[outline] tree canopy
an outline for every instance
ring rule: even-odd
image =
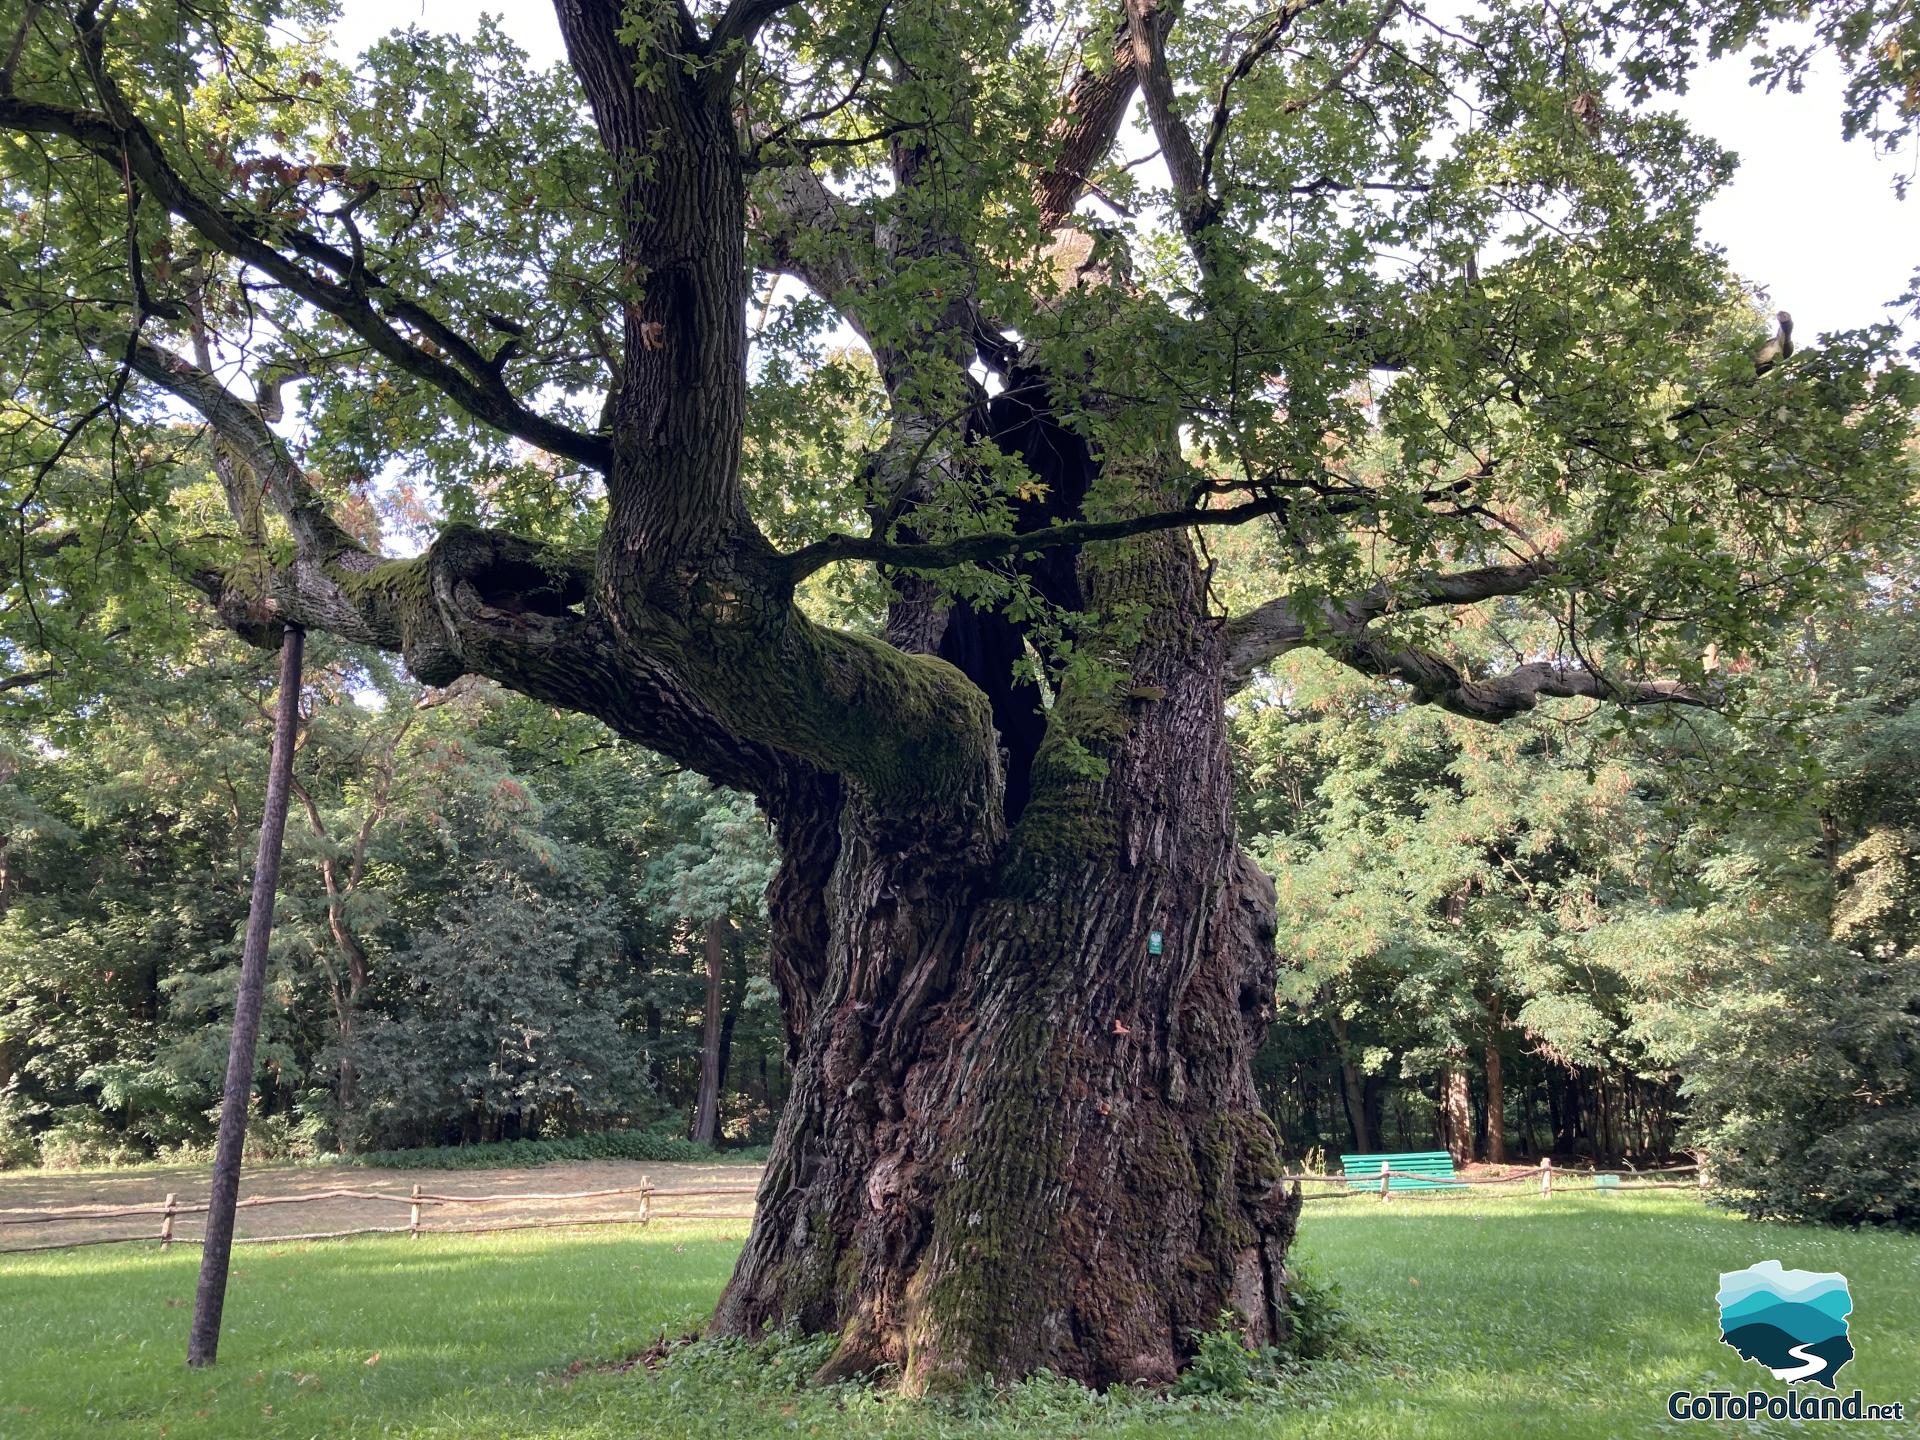
[[[795,1064],[752,1232],[714,1324],[835,1332],[828,1377],[893,1365],[915,1392],[1044,1368],[1092,1383],[1168,1382],[1224,1309],[1258,1345],[1291,1328],[1287,1254],[1301,1205],[1254,1077],[1277,986],[1275,887],[1238,843],[1227,715],[1248,692],[1286,704],[1285,657],[1311,651],[1372,682],[1380,708],[1413,699],[1479,722],[1523,717],[1544,701],[1606,702],[1607,713],[1750,710],[1792,620],[1846,603],[1881,557],[1912,542],[1912,416],[1920,390],[1894,329],[1770,321],[1700,228],[1736,157],[1661,108],[1704,56],[1748,51],[1765,82],[1795,84],[1813,43],[1844,67],[1846,130],[1889,148],[1912,136],[1920,39],[1910,5],[1769,0],[1490,0],[1458,14],[1403,0],[1009,3],[1005,0],[555,0],[567,65],[540,72],[492,25],[460,38],[403,30],[350,59],[325,46],[326,8],[314,3],[12,3],[0,28],[0,344],[16,366],[0,453],[12,516],[4,694],[45,700],[179,609],[183,585],[243,640],[268,646],[289,625],[398,657],[426,687],[481,675],[554,712],[578,712],[759,804],[775,837],[765,955]],[[516,934],[545,997],[600,972],[601,922],[501,860],[449,871],[454,947],[481,962]],[[1447,999],[1531,965],[1533,1018],[1575,1007],[1551,976],[1566,928],[1490,878],[1531,858],[1471,803],[1440,823],[1484,833],[1478,854],[1430,855],[1426,884],[1501,894],[1532,945],[1493,941],[1462,910]],[[420,981],[508,1029],[520,1017],[431,943],[416,948]],[[1564,776],[1464,784],[1480,809],[1567,804]],[[1321,844],[1374,843],[1423,817],[1389,801],[1375,818],[1312,816]],[[1430,957],[1417,897],[1377,874],[1368,900]],[[1616,878],[1569,825],[1567,894]],[[1883,1053],[1827,1059],[1879,1074]]]
[[[796,621],[787,664],[749,689],[785,691],[778,711],[734,687],[665,614],[612,618],[678,546],[724,548],[740,605],[690,593],[731,630],[763,630],[802,578],[838,561],[888,562],[1016,617],[1042,665],[1099,664],[1096,622],[1019,555],[1163,523],[1271,518],[1290,544],[1234,627],[1237,668],[1307,643],[1454,705],[1500,714],[1545,694],[1696,680],[1705,642],[1727,648],[1822,584],[1898,510],[1893,454],[1913,392],[1885,330],[1826,336],[1761,378],[1748,363],[1763,334],[1697,221],[1734,157],[1656,108],[1701,55],[1761,42],[1797,5],[1482,6],[1456,23],[1404,3],[1115,9],[984,4],[739,5],[720,15],[657,6],[559,5],[573,69],[537,74],[495,27],[464,38],[402,31],[350,63],[324,49],[324,6],[16,6],[2,101],[9,203],[0,274],[18,380],[7,437],[19,599],[73,593],[57,552],[81,532],[150,547],[245,627],[275,613],[404,650],[428,680],[472,669],[636,727],[680,759],[751,780],[757,762],[692,732],[725,731],[885,789],[892,760],[823,710],[866,707],[876,728],[939,732],[969,710],[962,692],[923,710],[875,651]],[[1822,6],[1820,33],[1849,64],[1847,127],[1893,145],[1912,124],[1899,12]],[[1461,674],[1417,611],[1520,590],[1562,621],[1558,643],[1493,677]],[[550,661],[604,623],[662,650],[693,715],[586,696]],[[180,535],[157,522],[196,419],[219,436],[233,517]],[[1114,457],[1087,495],[1064,494],[1045,454],[1066,444]],[[438,544],[412,562],[380,559],[378,509]],[[615,456],[620,407],[648,406],[645,455]],[[21,674],[77,643],[38,619]],[[1782,41],[1759,62],[1790,80],[1805,51]],[[989,445],[1037,409],[1056,431]],[[297,392],[297,426],[270,429]]]

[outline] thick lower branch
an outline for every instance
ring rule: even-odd
[[[1381,581],[1345,599],[1302,601],[1292,596],[1280,596],[1230,620],[1226,634],[1229,685],[1245,685],[1257,668],[1296,648],[1316,643],[1316,637],[1357,635],[1373,620],[1397,611],[1469,604],[1490,598],[1522,594],[1539,586],[1556,572],[1556,562],[1550,556],[1537,561],[1454,572],[1437,572]]]
[[[1559,566],[1551,556],[1536,561],[1462,571],[1432,573],[1378,583],[1346,599],[1306,601],[1280,596],[1232,620],[1227,629],[1227,675],[1230,688],[1247,684],[1257,668],[1297,648],[1319,648],[1365,673],[1396,679],[1410,686],[1420,699],[1473,719],[1498,722],[1533,709],[1541,698],[1589,698],[1631,705],[1660,704],[1711,705],[1715,697],[1695,687],[1671,680],[1620,680],[1561,660],[1529,662],[1479,680],[1469,679],[1458,664],[1430,651],[1383,640],[1370,632],[1373,621],[1406,610],[1470,604],[1494,597],[1525,594],[1553,578]]]
[[[742,738],[725,725],[667,667],[618,644],[603,623],[586,612],[591,568],[587,557],[501,533],[457,525],[444,532],[425,554],[409,559],[380,560],[357,551],[324,563],[303,557],[272,571],[241,569],[195,577],[229,627],[256,643],[269,644],[280,623],[293,623],[402,655],[411,671],[426,684],[444,685],[465,674],[478,674],[543,702],[596,717],[618,733],[731,787],[763,797],[782,795],[817,772],[788,753]]]
[[[1714,697],[1682,682],[1666,680],[1617,680],[1581,666],[1556,661],[1529,662],[1481,680],[1469,680],[1457,665],[1430,652],[1413,648],[1397,648],[1367,638],[1334,653],[1357,669],[1403,681],[1424,701],[1472,719],[1498,722],[1533,710],[1541,698],[1586,698],[1636,706],[1654,704],[1712,705]]]

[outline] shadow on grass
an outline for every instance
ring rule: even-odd
[[[1719,1273],[1771,1257],[1800,1268],[1841,1270],[1852,1280],[1857,1359],[1844,1378],[1875,1400],[1913,1400],[1920,1385],[1920,1239],[1748,1223],[1704,1208],[1690,1195],[1655,1196],[1341,1202],[1308,1209],[1296,1254],[1384,1343],[1381,1358],[1315,1366],[1260,1406],[1182,1412],[1042,1382],[959,1407],[914,1405],[871,1390],[814,1391],[738,1356],[617,1374],[599,1368],[702,1321],[726,1277],[743,1233],[738,1224],[655,1231],[532,1232],[261,1247],[240,1255],[220,1367],[195,1375],[180,1365],[197,1255],[99,1251],[0,1262],[0,1438],[139,1437],[565,1437],[569,1440],[869,1435],[924,1440],[1105,1435],[1234,1437],[1337,1436],[1342,1440],[1646,1436],[1665,1429],[1664,1398],[1672,1388],[1780,1388],[1720,1343],[1714,1299]]]
[[[631,1231],[523,1232],[476,1237],[364,1238],[330,1243],[249,1248],[236,1257],[218,1366],[192,1373],[182,1363],[198,1261],[197,1250],[85,1251],[0,1261],[0,1440],[74,1435],[209,1436],[341,1435],[421,1428],[447,1400],[487,1387],[523,1387],[578,1360],[614,1360],[703,1319],[731,1268],[742,1235],[738,1225],[639,1237]]]

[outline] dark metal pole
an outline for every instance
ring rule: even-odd
[[[283,632],[279,693],[265,802],[251,893],[214,1164],[201,1267],[187,1358],[190,1367],[211,1365],[216,1359],[230,1259],[242,1158],[263,1001],[266,964],[289,799],[302,672],[304,631],[289,624]]]

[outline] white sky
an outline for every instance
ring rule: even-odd
[[[1906,203],[1893,198],[1892,184],[1898,165],[1913,170],[1914,155],[1882,160],[1865,143],[1841,141],[1838,69],[1830,63],[1814,69],[1802,94],[1768,93],[1747,86],[1748,60],[1738,56],[1699,71],[1689,95],[1665,99],[1696,127],[1742,155],[1741,169],[1704,216],[1705,237],[1724,248],[1736,270],[1770,294],[1773,305],[1792,311],[1800,336],[1900,318],[1888,308],[1920,262],[1920,185]],[[335,44],[349,54],[393,28],[416,24],[443,31],[469,30],[483,11],[502,16],[507,31],[539,63],[557,62],[564,55],[551,6],[540,0],[342,0]]]

